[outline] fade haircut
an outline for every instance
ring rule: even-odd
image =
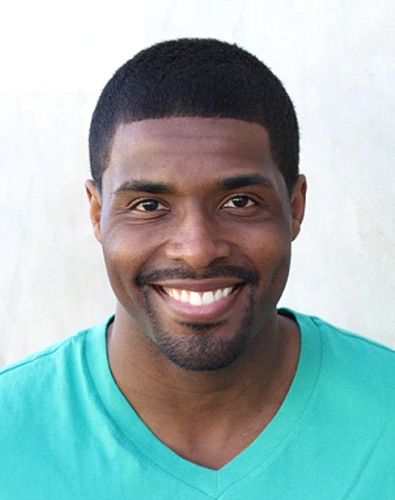
[[[238,119],[263,125],[268,130],[272,157],[284,178],[289,192],[291,192],[298,175],[299,149],[299,134],[296,114],[292,103],[280,80],[256,57],[235,45],[213,39],[179,39],[159,43],[140,52],[118,69],[103,90],[92,117],[89,139],[91,173],[96,185],[101,189],[102,177],[109,161],[113,137],[119,125],[142,120],[170,117],[218,117]]]

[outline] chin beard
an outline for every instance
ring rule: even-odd
[[[198,274],[184,268],[157,270],[150,273],[140,273],[136,279],[136,283],[140,288],[145,299],[146,309],[149,316],[151,329],[149,336],[161,353],[178,366],[188,371],[204,371],[215,370],[227,367],[239,357],[252,340],[255,334],[252,323],[254,304],[254,298],[253,289],[257,286],[259,279],[257,273],[245,267],[227,265],[229,266],[213,266]],[[227,339],[222,338],[217,328],[225,328],[225,322],[210,323],[188,322],[181,322],[177,325],[190,331],[182,335],[177,335],[162,328],[160,318],[150,300],[145,286],[153,282],[168,279],[199,279],[217,277],[232,277],[241,279],[252,287],[246,308],[241,322],[231,338]],[[235,325],[228,325],[229,330]]]
[[[218,327],[224,327],[224,322],[210,323],[203,323],[183,322],[179,324],[190,331],[181,336],[176,336],[162,328],[156,315],[148,300],[146,301],[151,321],[151,338],[161,353],[178,366],[188,371],[211,371],[225,368],[235,361],[243,352],[254,337],[252,329],[253,294],[251,293],[242,321],[237,332],[229,339],[222,339],[216,331]]]

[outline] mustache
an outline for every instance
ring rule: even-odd
[[[136,280],[136,285],[141,286],[151,284],[154,282],[169,280],[179,280],[183,279],[194,280],[199,280],[213,278],[234,278],[239,279],[251,285],[257,285],[259,278],[257,273],[245,267],[239,266],[225,265],[227,266],[212,266],[199,273],[195,272],[190,269],[182,268],[163,269],[145,273],[143,272],[137,275]]]

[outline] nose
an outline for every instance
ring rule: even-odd
[[[230,256],[231,252],[231,244],[225,237],[219,226],[210,215],[205,213],[195,208],[191,213],[185,215],[179,223],[170,238],[166,247],[166,257],[170,260],[181,262],[196,270],[203,270],[216,261]]]

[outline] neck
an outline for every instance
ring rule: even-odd
[[[185,458],[201,465],[216,469],[224,465],[251,443],[275,416],[287,393],[295,373],[299,352],[298,326],[291,320],[275,314],[237,360],[224,369],[200,372],[191,372],[177,366],[156,350],[149,338],[142,342],[140,337],[127,328],[122,314],[117,314],[115,320],[108,333],[109,360],[114,377],[121,391],[145,423],[162,442]]]

